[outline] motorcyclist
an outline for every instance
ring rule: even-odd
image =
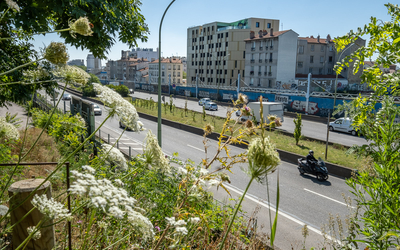
[[[313,150],[310,150],[309,153],[306,158],[307,163],[310,167],[310,168],[314,170],[315,168],[316,163],[318,162],[316,158],[312,155],[314,154]]]

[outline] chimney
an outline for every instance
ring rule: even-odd
[[[267,35],[269,33],[265,30],[263,30],[263,36]]]
[[[329,34],[328,33],[326,40],[328,44],[331,40],[331,38]]]
[[[270,36],[273,36],[273,28],[271,28],[270,31]]]
[[[250,31],[250,39],[254,39],[255,37],[255,32],[254,31]]]
[[[317,38],[317,42],[320,43],[320,35],[318,35]]]
[[[262,30],[261,30],[257,33],[259,34],[259,38],[262,38],[263,36]]]

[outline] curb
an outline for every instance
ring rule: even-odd
[[[354,170],[346,167],[331,163],[325,162],[327,168],[330,175],[334,175],[341,178],[348,178],[352,177]],[[204,135],[203,129],[198,128],[164,119],[162,119],[162,124],[178,129],[202,136]],[[281,160],[297,165],[298,158],[303,158],[305,156],[278,149],[277,150],[280,156]],[[103,105],[101,101],[96,100],[89,97],[83,97],[81,93],[73,89],[67,88],[69,92],[70,92],[82,97],[85,101],[86,100]],[[157,122],[157,117],[153,116],[143,113],[138,112],[139,116],[146,119]],[[208,139],[218,140],[220,134],[214,132],[207,136]],[[247,149],[247,145],[243,144],[232,144],[243,149]],[[281,132],[290,134],[290,133],[282,131]],[[316,140],[311,138],[309,139]]]

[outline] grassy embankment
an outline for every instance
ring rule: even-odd
[[[200,128],[203,128],[206,124],[210,124],[214,126],[214,132],[220,133],[225,119],[210,115],[206,115],[204,120],[202,113],[189,110],[186,113],[184,109],[173,107],[170,110],[168,102],[166,108],[163,103],[162,114],[162,118],[176,122]],[[325,159],[325,153],[326,147],[325,143],[303,139],[296,145],[294,137],[283,134],[278,131],[267,131],[267,133],[275,144],[278,149],[306,156],[311,148],[315,153],[314,155]],[[346,148],[341,145],[333,145],[328,147],[328,154],[327,161],[336,164],[355,169],[359,169],[363,167],[369,162],[364,158],[357,159],[352,155],[346,155]],[[150,115],[157,116],[157,112],[156,101],[153,105],[147,104],[143,100],[138,99],[133,103],[139,113],[140,112],[145,113]],[[236,122],[232,121],[230,122],[233,124]],[[131,100],[130,96],[127,100]]]

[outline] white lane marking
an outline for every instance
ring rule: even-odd
[[[187,146],[188,146],[195,149],[200,151],[205,152],[204,149],[201,149],[191,145],[187,144]]]
[[[348,205],[348,204],[338,201],[334,199],[318,193],[307,189],[305,187],[304,190],[317,195],[322,197],[333,201],[345,206],[349,206]],[[356,207],[350,206],[348,207],[350,207],[354,209]]]
[[[248,194],[246,194],[246,198],[268,209],[269,207],[272,211],[276,212],[276,209],[268,204],[267,202],[255,196]],[[281,211],[278,211],[278,214],[302,226],[302,227],[307,224],[303,222],[302,220],[297,219],[292,216]],[[235,192],[240,195],[243,195],[243,191],[232,186],[224,183],[224,186],[234,192]],[[307,228],[312,231],[320,235],[324,234],[319,230],[312,226],[308,225],[307,226]],[[336,239],[334,239],[328,235],[324,235],[330,240],[332,240],[332,239],[336,241]]]

